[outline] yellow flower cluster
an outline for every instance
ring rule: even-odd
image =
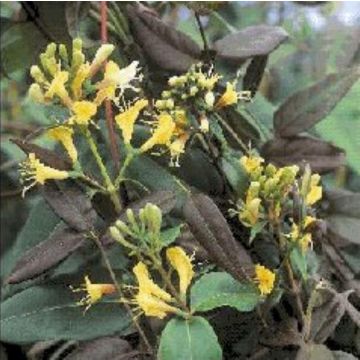
[[[138,285],[138,292],[135,296],[133,302],[139,306],[146,316],[153,316],[162,319],[168,314],[173,313],[178,313],[180,309],[176,306],[176,302],[172,295],[155,284],[151,278],[147,266],[142,262],[140,262],[132,269],[137,279]],[[193,278],[194,274],[190,258],[186,254],[182,248],[178,247],[172,247],[166,250],[166,256],[169,263],[178,274],[179,282],[178,289],[183,299],[185,299],[187,290]]]
[[[275,280],[276,276],[275,273],[265,267],[261,265],[257,264],[256,266],[255,264],[255,281],[257,282],[259,290],[262,296],[263,295],[267,295],[271,293],[274,287]]]

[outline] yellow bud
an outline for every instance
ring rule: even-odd
[[[57,47],[55,43],[49,43],[47,47],[45,53],[48,58],[51,58],[55,56],[56,50]]]
[[[35,65],[33,65],[30,70],[30,73],[32,77],[37,83],[41,84],[46,83],[46,79],[45,76],[39,67]]]
[[[115,47],[111,44],[103,44],[97,51],[95,55],[94,59],[91,66],[94,67],[96,67],[102,64],[110,55],[113,51]]]
[[[82,40],[79,38],[75,38],[77,39],[74,39],[72,44],[73,48],[73,51],[77,50],[78,51],[82,51]]]
[[[170,99],[166,100],[166,108],[171,110],[172,109],[174,108],[174,103],[173,99]]]
[[[30,98],[34,101],[39,103],[43,103],[45,102],[44,97],[44,95],[39,85],[40,84],[34,83],[30,86],[28,94]]]
[[[211,110],[212,107],[213,108],[215,100],[214,92],[210,91],[206,93],[205,98],[205,102]]]
[[[172,95],[170,91],[163,91],[161,95],[162,97],[162,98],[166,99],[171,97],[171,95]]]
[[[190,96],[192,96],[196,95],[196,94],[199,90],[196,86],[192,86],[190,89],[190,93],[189,91]]]
[[[64,44],[60,44],[59,47],[59,54],[62,60],[67,63],[69,59],[68,60],[68,55],[66,46]]]

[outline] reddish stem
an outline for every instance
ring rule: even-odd
[[[115,170],[119,172],[119,155],[114,126],[112,106],[110,100],[105,100],[105,109],[106,121],[109,135],[110,147],[112,157],[114,164]],[[101,25],[101,39],[102,43],[106,43],[108,41],[107,22],[107,1],[100,1]]]

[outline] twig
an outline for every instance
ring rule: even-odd
[[[204,30],[199,14],[196,12],[195,11],[195,16],[197,23],[202,39],[204,47],[204,51],[207,52],[208,52],[209,49],[208,44]]]
[[[117,172],[119,169],[119,158],[120,160],[119,154],[114,127],[113,115],[111,103],[109,99],[105,99],[105,108],[106,120],[109,136],[111,154],[113,159],[115,171]],[[102,0],[100,4],[101,18],[101,39],[102,43],[106,43],[108,41],[107,24],[107,2]]]
[[[114,284],[121,299],[124,299],[124,294],[120,285],[116,278],[116,276],[113,270],[109,259],[105,250],[96,234],[92,233],[91,232],[92,238],[99,249],[102,257],[104,261],[105,265]],[[134,324],[147,349],[148,353],[152,355],[152,348],[143,330],[137,320],[133,315],[131,308],[126,302],[123,302],[124,307],[131,317]]]

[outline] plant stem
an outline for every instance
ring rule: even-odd
[[[122,207],[116,188],[113,184],[108,174],[107,170],[101,157],[98,151],[97,146],[88,128],[85,131],[85,136],[94,157],[100,170],[100,172],[104,180],[106,186],[106,190],[108,193],[113,203],[115,208],[118,213],[121,211]]]
[[[115,188],[118,189],[122,180],[124,179],[125,172],[129,165],[136,155],[136,152],[132,149],[129,148],[127,154],[120,171],[115,181]]]
[[[204,30],[199,14],[196,12],[195,11],[195,16],[197,23],[202,39],[204,47],[204,51],[207,52],[208,52],[209,49],[208,44]]]
[[[230,126],[221,116],[216,113],[215,114],[215,115],[218,120],[221,124],[228,132],[238,144],[245,153],[248,153],[248,151],[247,147],[235,132]]]
[[[92,233],[92,238],[99,249],[102,257],[104,261],[105,265],[114,284],[121,299],[124,299],[124,295],[121,287],[116,278],[116,276],[113,270],[109,259],[106,252],[96,234]],[[131,307],[125,302],[123,304],[125,308],[131,317],[133,322],[149,353],[152,354],[152,348],[145,334],[137,320],[132,313]]]
[[[230,24],[216,11],[212,11],[211,14],[213,16],[218,20],[227,28],[230,33],[234,33],[238,31],[237,29]]]

